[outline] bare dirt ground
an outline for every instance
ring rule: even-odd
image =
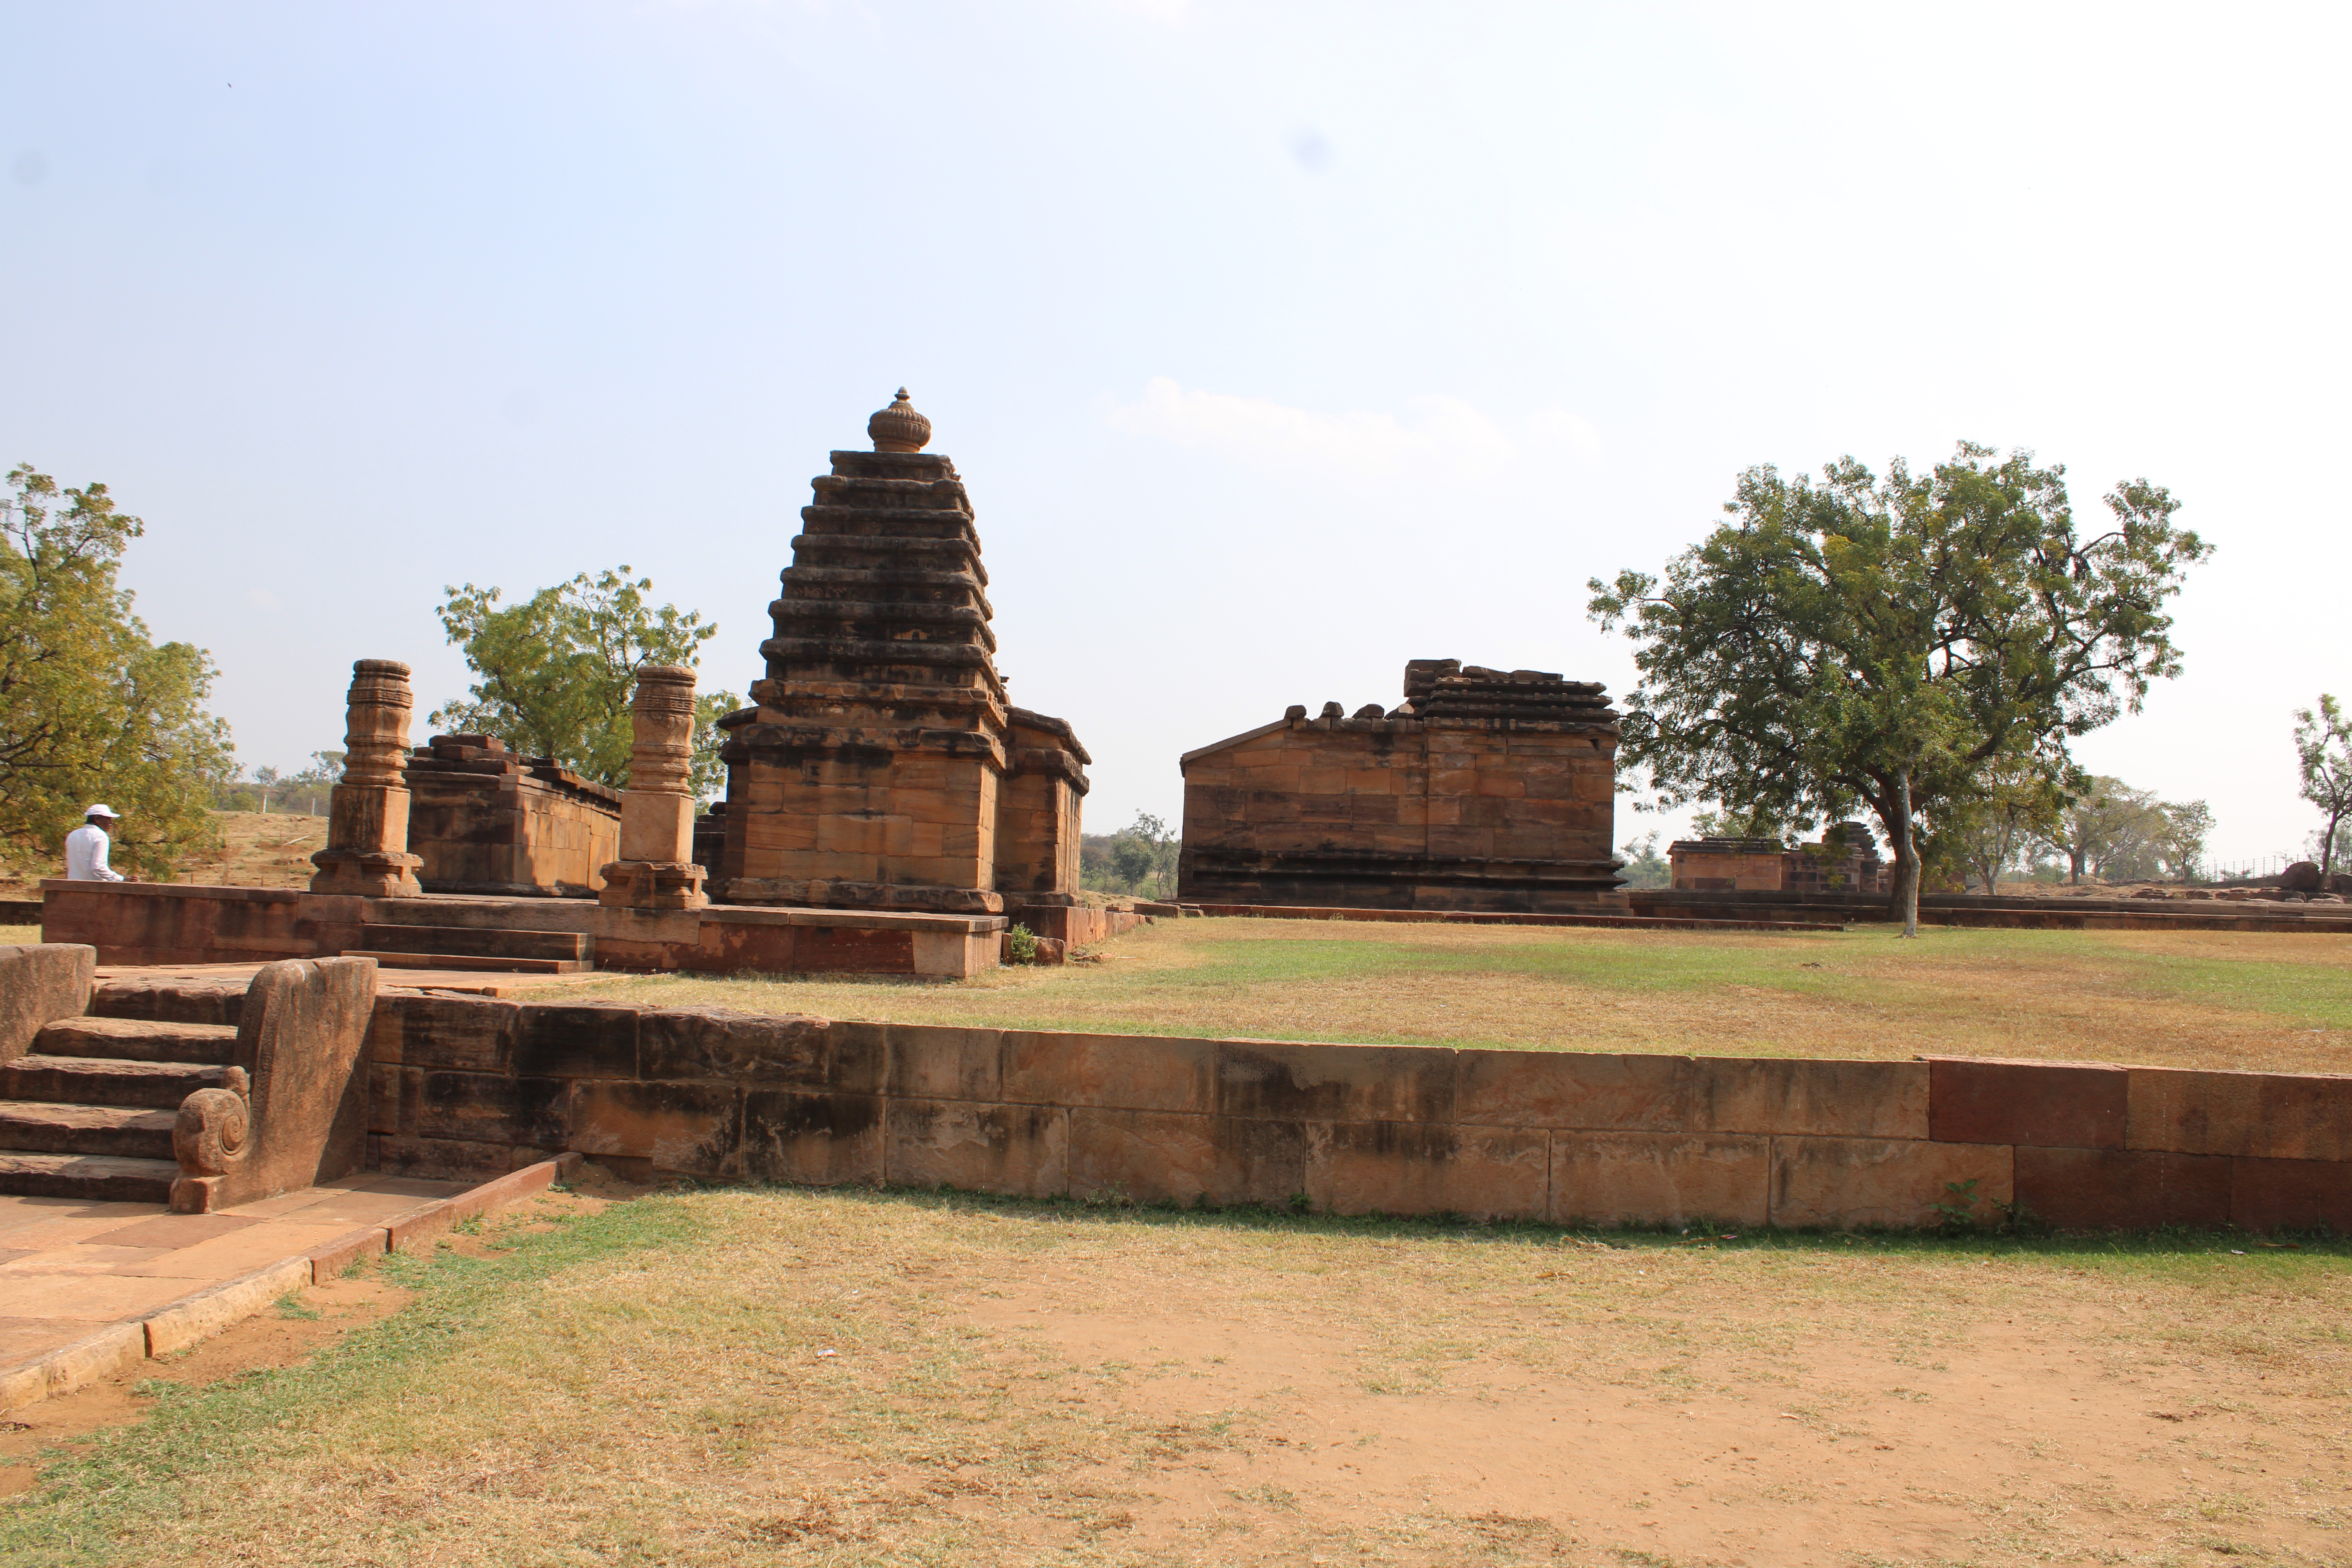
[[[275,1396],[194,1408],[157,1438],[110,1437],[0,1511],[0,1556],[26,1563],[473,1563],[1114,1564],[1489,1563],[1831,1565],[2352,1562],[2351,1248],[2180,1237],[2164,1245],[1611,1235],[1285,1216],[1185,1215],[913,1194],[734,1190],[519,1214],[407,1276],[408,1308],[285,1371]],[[188,1433],[236,1459],[236,1485],[185,1453]]]

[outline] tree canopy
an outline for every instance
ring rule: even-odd
[[[1590,584],[1591,616],[1633,639],[1640,681],[1625,700],[1623,760],[1643,770],[1667,805],[1706,799],[1748,818],[1800,824],[1839,819],[1863,803],[1876,813],[1894,851],[1894,902],[1916,930],[1921,822],[1981,794],[1988,765],[2067,777],[2066,742],[2139,706],[2150,684],[2180,668],[2164,606],[2210,547],[2172,521],[2179,502],[2144,479],[2118,485],[2105,497],[2111,524],[2088,539],[2077,534],[2062,468],[1964,442],[1950,460],[1917,475],[1898,458],[1882,479],[1851,456],[1827,467],[1820,483],[1760,466],[1741,475],[1725,522],[1654,576],[1633,569]]]
[[[701,644],[717,635],[717,626],[672,605],[648,606],[649,578],[631,579],[625,563],[614,571],[582,574],[504,607],[499,588],[448,588],[439,613],[449,640],[461,647],[478,678],[467,696],[435,710],[427,721],[439,731],[494,735],[522,754],[550,757],[583,776],[616,789],[626,788],[633,732],[629,710],[639,670],[648,665],[696,666]],[[720,689],[697,695],[693,788],[707,798],[724,785],[716,721],[739,704],[731,693]]]
[[[2352,810],[2352,728],[2343,709],[2332,695],[2322,693],[2316,709],[2297,710],[2294,736],[2301,778],[2300,794],[2321,811],[2326,826],[2315,839],[2323,874],[2332,872],[2344,847],[2342,827]]]
[[[123,815],[113,832],[115,868],[152,878],[169,878],[175,861],[215,838],[208,810],[215,790],[233,773],[227,725],[203,710],[215,670],[206,652],[184,642],[154,643],[117,578],[128,545],[144,532],[142,520],[121,511],[102,483],[64,489],[51,478],[22,464],[9,472],[0,508],[0,856],[18,861],[54,856],[91,803],[103,800]]]

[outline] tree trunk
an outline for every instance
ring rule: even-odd
[[[1895,855],[1895,885],[1894,890],[1894,908],[1903,916],[1905,939],[1916,939],[1918,899],[1921,872],[1914,828],[1911,784],[1907,770],[1896,777],[1895,820],[1888,824]]]
[[[2321,872],[2323,891],[2326,889],[2328,877],[2333,873],[2337,830],[2345,814],[2336,813],[2330,815],[2322,845]]]

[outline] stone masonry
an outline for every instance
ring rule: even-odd
[[[543,758],[520,758],[493,736],[461,734],[435,737],[408,758],[404,773],[412,797],[408,847],[422,858],[418,878],[426,892],[518,897],[593,896],[604,884],[599,869],[615,856],[622,830],[618,793]]]
[[[1788,891],[1804,893],[1843,892],[1882,894],[1888,891],[1888,868],[1881,858],[1870,829],[1860,822],[1834,824],[1822,840],[1789,848],[1775,839],[1721,837],[1673,842],[1668,850],[1675,889]]]
[[[421,890],[415,872],[422,860],[408,848],[411,796],[402,772],[414,703],[407,664],[387,659],[356,660],[347,699],[346,755],[343,777],[331,794],[329,847],[310,857],[318,868],[310,884],[312,892],[383,897],[415,895]]]
[[[1088,758],[1066,722],[1012,707],[992,658],[996,646],[971,502],[950,459],[924,452],[931,429],[903,392],[868,423],[875,451],[834,451],[831,474],[818,477],[772,614],[775,635],[761,645],[767,673],[751,688],[754,706],[727,716],[725,846],[715,876],[726,902],[998,914],[1076,902],[1079,811]]]
[[[1614,755],[1621,730],[1601,686],[1534,670],[1499,671],[1447,660],[1413,660],[1406,666],[1404,703],[1389,712],[1370,704],[1348,718],[1333,701],[1314,720],[1297,705],[1282,720],[1188,753],[1179,898],[1185,902],[1564,913],[1623,906],[1613,853]]]

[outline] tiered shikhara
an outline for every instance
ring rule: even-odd
[[[780,598],[771,605],[775,635],[761,645],[767,674],[751,688],[754,707],[728,715],[726,846],[718,877],[726,902],[984,913],[1076,901],[1080,804],[1089,759],[1066,722],[1012,707],[992,658],[996,645],[971,504],[951,461],[921,452],[931,430],[903,392],[868,423],[874,451],[834,451],[831,474],[817,477]]]

